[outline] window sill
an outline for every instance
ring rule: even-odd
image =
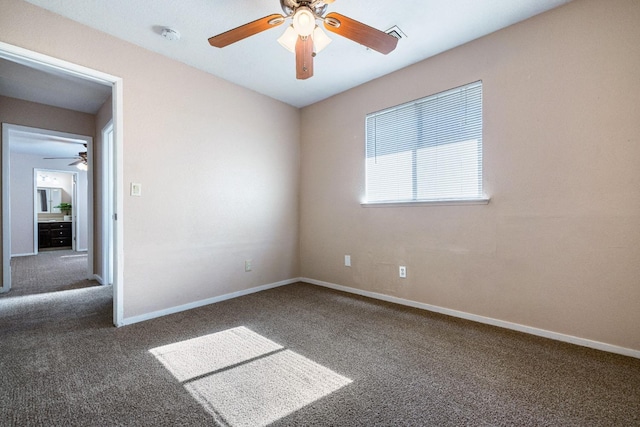
[[[366,208],[373,207],[406,207],[429,206],[444,206],[467,205],[485,205],[489,203],[490,197],[485,198],[463,199],[442,199],[430,200],[408,201],[377,202],[365,202],[361,203],[361,206]]]

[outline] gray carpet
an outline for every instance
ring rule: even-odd
[[[120,328],[111,327],[111,288],[99,286],[41,295],[0,299],[0,425],[18,426],[61,425],[233,426],[256,425],[291,426],[403,426],[520,425],[627,426],[640,425],[640,360],[611,354],[308,285],[295,284]]]
[[[88,261],[86,252],[75,252],[71,250],[54,250],[50,251],[40,251],[38,255],[17,257],[11,259],[12,290],[6,294],[0,294],[0,298],[10,296],[28,295],[76,289],[99,285],[96,281],[87,279],[88,273]]]

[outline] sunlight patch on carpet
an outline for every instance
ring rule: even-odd
[[[84,298],[90,298],[94,295],[102,292],[106,289],[112,289],[110,285],[101,285],[97,284],[76,289],[63,290],[52,292],[21,295],[14,295],[10,293],[4,294],[0,298],[0,310],[4,314],[11,313],[11,311],[30,309],[43,303],[47,303],[51,305],[56,304],[68,304],[69,299],[80,300]]]
[[[285,348],[243,326],[217,333],[149,350],[184,386],[189,392],[217,421],[233,427],[252,426],[264,426],[284,417],[349,384],[351,380],[290,350]]]
[[[149,351],[181,382],[190,380],[264,355],[283,348],[283,347],[244,327],[238,327],[228,330],[155,348]]]

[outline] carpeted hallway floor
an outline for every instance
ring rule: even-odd
[[[640,360],[606,353],[299,283],[124,327],[112,327],[111,287],[99,286],[53,293],[0,299],[0,426],[97,425],[149,426],[258,425],[289,426],[443,426],[471,425],[626,426],[640,425]]]
[[[96,281],[87,279],[88,273],[88,261],[86,252],[77,252],[70,250],[39,251],[38,255],[17,257],[11,258],[12,290],[6,294],[0,294],[0,298],[54,292],[99,285]]]

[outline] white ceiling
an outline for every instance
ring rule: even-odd
[[[0,57],[0,95],[6,96],[91,114],[95,114],[111,94],[111,87],[61,73],[54,74],[26,66]]]
[[[112,35],[297,107],[306,106],[356,86],[566,3],[571,0],[404,0],[400,1],[368,0],[337,0],[327,8],[384,31],[396,25],[408,36],[399,41],[397,49],[385,56],[337,35],[329,34],[334,41],[315,58],[315,75],[307,80],[295,80],[295,56],[280,46],[276,40],[286,29],[284,24],[221,49],[210,47],[207,38],[268,15],[282,12],[279,0],[182,0],[178,1],[140,0],[26,0],[31,3]],[[181,33],[181,40],[172,42],[160,36],[163,27],[172,27]]]
[[[88,151],[84,145],[85,141],[78,139],[62,136],[53,135],[49,132],[42,133],[37,131],[15,130],[11,130],[10,135],[10,150],[11,152],[48,157],[63,157],[76,158],[80,152]]]

